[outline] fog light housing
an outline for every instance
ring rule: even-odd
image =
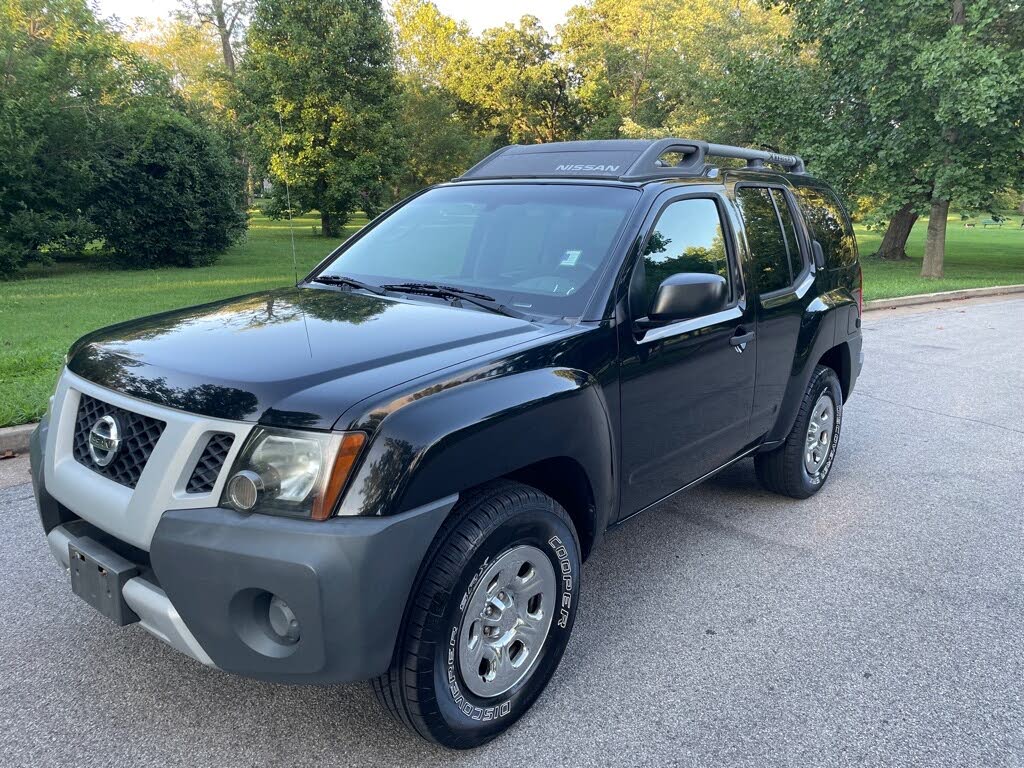
[[[279,642],[290,644],[298,642],[300,635],[300,628],[298,620],[288,604],[277,595],[273,595],[268,606],[268,621],[271,631],[276,635]]]

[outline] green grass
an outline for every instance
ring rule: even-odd
[[[95,328],[155,312],[290,284],[294,278],[287,222],[270,220],[257,212],[252,220],[247,240],[224,255],[214,267],[139,271],[110,270],[87,260],[31,270],[18,280],[0,283],[0,427],[35,421],[43,413],[68,346],[78,337]],[[1017,217],[999,229],[980,227],[966,230],[957,219],[949,222],[944,281],[931,281],[918,278],[926,223],[920,221],[910,237],[911,260],[895,264],[864,258],[866,300],[969,287],[1024,283],[1024,235]],[[319,220],[309,215],[295,221],[295,242],[300,275],[306,272],[336,244],[313,233]],[[873,253],[882,234],[857,228],[861,254]],[[356,218],[346,229],[346,236],[357,230],[366,220]]]
[[[972,218],[968,223],[976,223],[976,228],[965,228],[958,216],[948,220],[943,280],[930,280],[919,277],[923,255],[927,221],[921,219],[912,231],[907,248],[909,261],[889,262],[868,257],[877,249],[882,237],[882,231],[867,231],[861,227],[855,227],[864,271],[865,300],[869,300],[960,289],[1024,283],[1024,234],[1019,216],[1012,217],[1000,228],[993,227],[983,228],[980,222],[988,216]]]
[[[0,283],[0,427],[34,421],[42,415],[69,345],[86,332],[113,323],[165,310],[292,284],[294,279],[288,222],[274,221],[256,212],[251,222],[247,240],[226,252],[215,265],[209,267],[129,271],[105,269],[85,261],[60,264],[28,271],[23,278]],[[299,275],[303,275],[338,243],[315,234],[312,227],[320,225],[318,217],[308,216],[295,219],[294,230]],[[354,218],[346,228],[346,237],[365,223],[365,218]]]

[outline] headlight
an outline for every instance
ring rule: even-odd
[[[222,504],[241,511],[323,520],[329,517],[342,493],[365,440],[364,433],[315,433],[257,427],[252,433],[235,462],[223,494]]]

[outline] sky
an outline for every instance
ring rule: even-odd
[[[507,21],[517,21],[522,15],[529,14],[537,16],[548,31],[554,32],[555,25],[563,22],[568,9],[579,0],[433,0],[442,12],[459,20],[466,20],[476,33],[488,27],[500,25]],[[150,19],[165,17],[180,4],[176,0],[94,0],[100,16],[119,16],[124,22],[140,16]]]

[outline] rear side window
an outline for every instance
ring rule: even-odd
[[[661,282],[671,275],[678,273],[707,273],[720,275],[729,281],[728,260],[719,210],[714,200],[703,198],[688,198],[671,203],[661,212],[644,248],[643,257],[646,276],[646,306],[649,306]]]
[[[736,200],[744,221],[747,242],[750,250],[756,282],[760,293],[766,293],[785,288],[791,284],[793,279],[787,241],[770,189],[757,187],[741,187],[736,194]]]
[[[804,265],[799,244],[799,237],[791,209],[787,197],[781,189],[772,189],[771,193],[781,220],[787,244],[792,281],[795,282],[797,277],[802,273]]]
[[[821,245],[829,268],[839,268],[849,266],[857,261],[857,251],[853,232],[843,208],[834,194],[824,189],[798,187],[794,190],[798,198],[803,214],[812,235]]]

